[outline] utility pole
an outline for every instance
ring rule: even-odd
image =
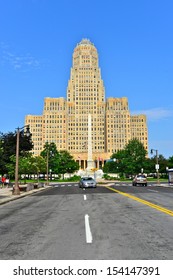
[[[158,150],[152,149],[151,148],[151,153],[152,155],[154,150],[156,153],[156,163],[155,167],[157,175],[157,183],[159,184],[160,183],[159,178],[159,169],[158,156]]]

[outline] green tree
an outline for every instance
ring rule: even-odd
[[[3,141],[0,137],[0,174],[3,175],[4,173],[4,169],[5,163],[3,157]]]
[[[30,174],[31,170],[31,159],[32,155],[28,153],[28,154],[24,156],[20,156],[19,159],[19,171],[18,169],[19,173],[19,176],[24,175],[25,182],[26,180],[26,174]],[[9,174],[11,178],[14,178],[15,174],[15,169],[16,159],[15,155],[12,155],[10,158],[10,162],[6,164],[6,167],[8,171],[8,176]]]
[[[50,170],[51,169],[53,174],[63,175],[63,179],[65,173],[73,173],[79,169],[79,164],[77,163],[69,152],[65,150],[61,151],[57,151],[57,149],[55,143],[45,143],[44,149],[41,153],[41,155],[44,159],[48,160],[48,165]]]
[[[152,169],[154,168],[152,167],[155,167],[155,161],[152,160],[154,159],[146,158],[143,164],[143,167],[144,173],[151,174],[149,173],[153,173],[156,171]]]
[[[7,166],[10,162],[10,160],[11,156],[15,156],[16,154],[16,133],[11,132],[3,134],[2,132],[0,135],[0,145],[1,151],[0,166],[1,172],[2,174],[7,173],[8,173]],[[28,152],[32,150],[33,146],[31,135],[30,136],[26,136],[21,130],[19,137],[19,156],[23,156],[27,154]]]
[[[142,143],[137,139],[133,139],[128,142],[123,150],[120,150],[112,155],[111,158],[116,160],[105,164],[104,170],[105,170],[117,173],[118,172],[122,176],[125,174],[133,175],[138,173],[141,172],[141,168],[145,169],[144,168],[144,164],[145,166],[147,152],[144,147]]]
[[[52,170],[53,173],[56,173],[55,168],[56,170],[58,163],[59,165],[59,158],[60,156],[58,150],[57,152],[56,144],[52,142],[53,143],[50,143],[46,142],[44,146],[44,150],[40,153],[40,156],[43,157],[46,161],[47,162],[48,160],[48,168]]]
[[[41,156],[35,156],[37,157],[32,157],[31,162],[31,168],[32,174],[36,174],[37,175],[37,179],[39,182],[39,176],[41,173],[45,173],[46,171],[46,162],[45,158],[44,158]]]
[[[126,174],[135,174],[141,172],[141,170],[144,166],[144,165],[146,158],[147,152],[142,143],[137,139],[131,139],[125,147],[124,151],[124,155],[123,162],[125,166],[126,170],[125,169]]]
[[[47,158],[47,154],[49,155],[53,154],[54,155],[58,154],[57,148],[55,143],[51,142],[51,143],[46,142],[44,146],[44,147],[43,151],[39,154],[44,158]]]
[[[169,168],[173,168],[173,156],[171,156],[170,158],[169,156],[168,162],[168,166]]]
[[[125,149],[121,150],[117,151],[117,153],[115,153],[110,157],[115,160],[115,171],[116,169],[118,174],[119,173],[121,178],[122,177],[123,177],[127,170],[125,159],[126,157],[126,152]]]
[[[103,168],[103,171],[107,173],[119,173],[121,178],[123,176],[126,170],[126,167],[124,161],[125,156],[125,152],[124,150],[120,150],[116,153],[112,154],[111,159],[107,161]]]
[[[15,167],[16,159],[15,155],[11,155],[13,156],[10,156],[9,161],[6,165],[5,167],[8,172],[7,172],[10,177],[10,178],[14,178],[15,174]]]
[[[54,173],[61,174],[63,175],[63,179],[64,179],[64,174],[67,173],[71,173],[71,174],[78,170],[79,168],[79,164],[75,161],[73,157],[68,151],[65,150],[61,151],[60,150],[59,155],[60,155],[58,165],[56,167],[56,172]]]
[[[22,175],[24,175],[24,180],[26,184],[26,175],[31,174],[32,170],[32,154],[28,153],[29,154],[25,154],[25,156],[20,156],[19,159],[19,173],[20,177]]]
[[[113,161],[107,161],[104,166],[103,168],[103,172],[106,173],[115,173],[116,169],[115,164]]]
[[[166,166],[167,168],[169,164],[169,160],[167,160],[164,156],[160,154],[161,155],[158,155],[159,172],[161,174],[160,176],[164,175],[163,176],[167,175],[166,174]],[[156,160],[156,156],[155,156],[150,159],[151,161],[151,169],[150,173],[156,173],[156,171],[155,166],[157,161]]]

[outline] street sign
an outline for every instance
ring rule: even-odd
[[[156,164],[155,167],[156,170],[159,170],[159,164]]]

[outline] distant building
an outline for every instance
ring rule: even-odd
[[[93,159],[98,167],[115,152],[124,148],[130,139],[136,138],[142,142],[146,150],[148,150],[148,133],[145,115],[141,115],[131,116],[129,110],[127,97],[117,98],[109,98],[105,100],[105,90],[103,81],[101,77],[101,72],[98,63],[98,53],[96,47],[87,39],[83,39],[75,48],[73,54],[73,62],[67,89],[67,98],[45,98],[44,103],[43,116],[27,115],[25,119],[25,125],[29,124],[34,145],[33,153],[38,156],[42,150],[46,142],[54,142],[59,150],[67,150],[73,155],[75,159],[79,161],[82,168],[86,168],[87,163],[88,139],[88,114],[91,114],[92,120],[92,145]]]

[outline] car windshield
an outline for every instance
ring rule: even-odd
[[[82,180],[87,181],[85,180],[89,181],[87,180],[93,180],[93,178],[83,178]]]
[[[144,175],[138,175],[137,178],[146,178],[146,176]]]

